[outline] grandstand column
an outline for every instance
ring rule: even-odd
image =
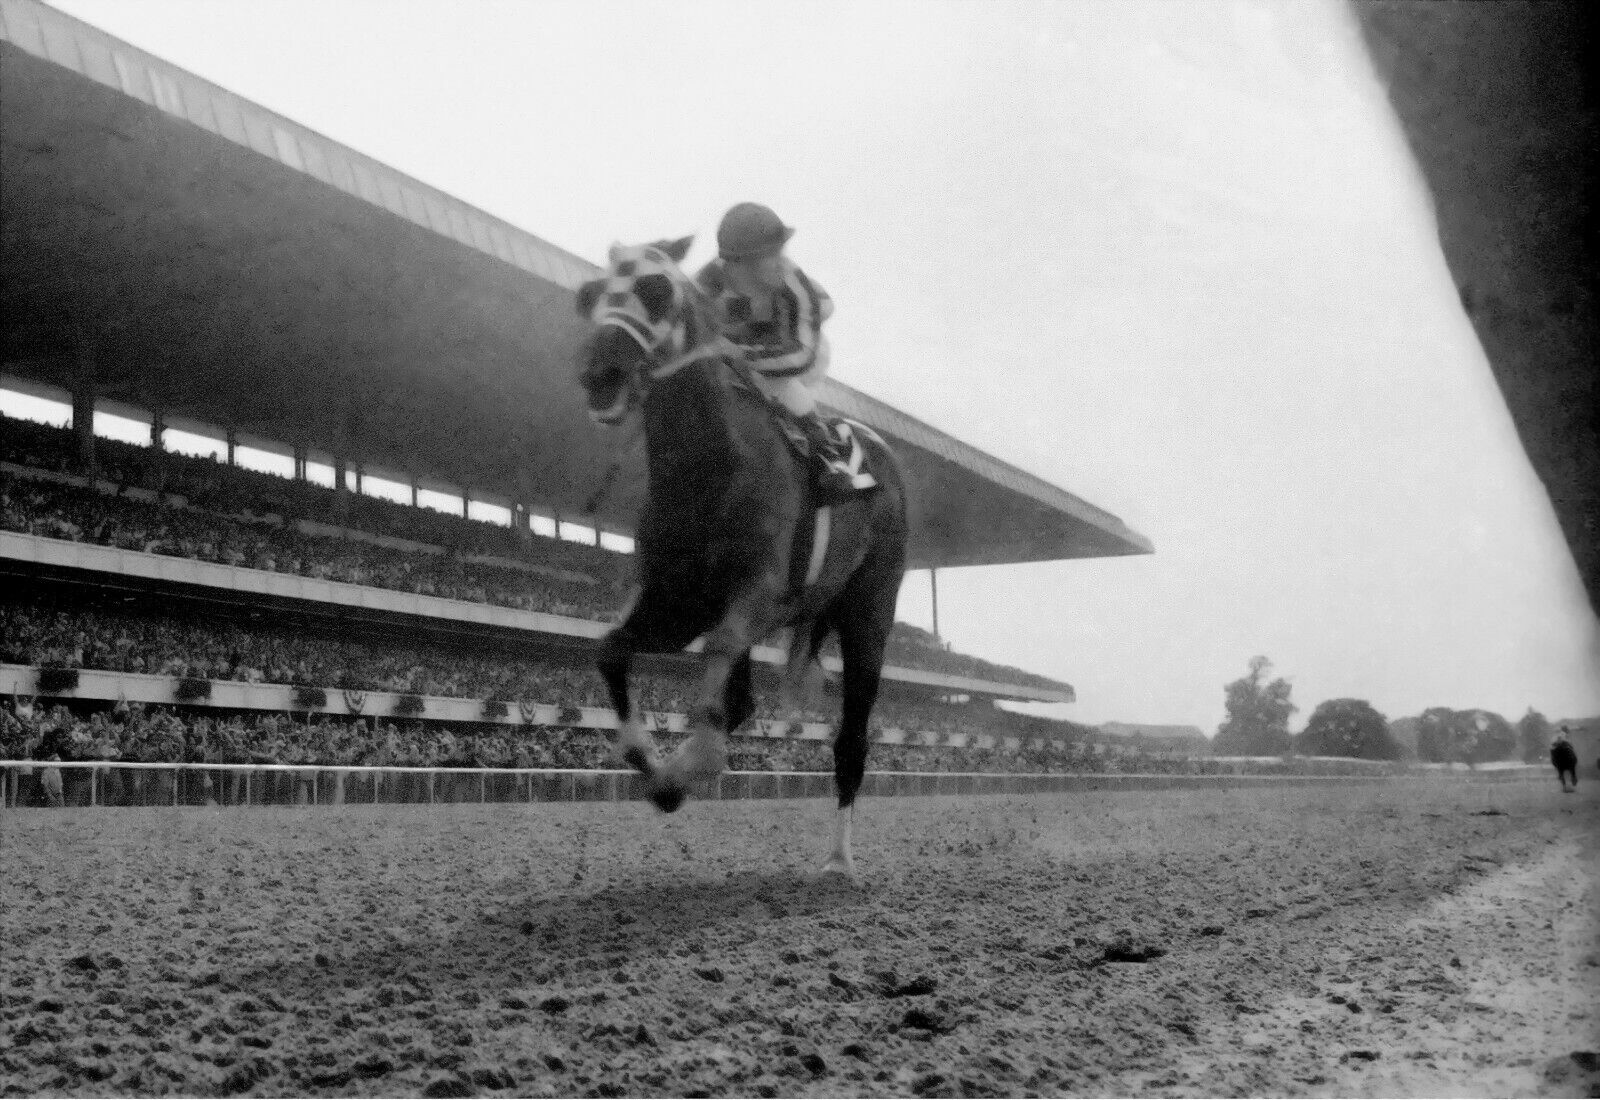
[[[72,421],[78,447],[79,470],[92,479],[97,471],[96,445],[93,425],[96,397],[92,384],[86,384],[74,389],[72,395]]]
[[[347,483],[349,466],[342,453],[336,453],[333,457],[335,495],[334,500],[334,510],[336,515],[342,518],[348,517],[350,504],[351,493]]]
[[[932,603],[932,631],[936,639],[941,637],[939,628],[938,609],[937,568],[931,567],[929,568]]]
[[[292,447],[293,475],[293,480],[304,483],[307,479],[308,448],[303,444],[298,444]]]
[[[166,426],[163,414],[159,411],[153,411],[151,419],[151,447],[157,452],[165,452],[165,442],[164,438]]]
[[[514,505],[514,520],[513,527],[518,539],[519,544],[526,546],[532,541],[532,533],[530,523],[531,512],[527,503],[519,502]]]
[[[419,485],[417,477],[414,474],[410,479],[411,500],[411,504],[414,508],[419,506]]]
[[[226,430],[225,438],[227,453],[227,464],[231,467],[236,466],[236,453],[237,439],[235,430],[231,427]]]
[[[471,499],[471,488],[463,488],[462,497],[462,517],[465,519],[470,518],[469,513],[469,507]]]

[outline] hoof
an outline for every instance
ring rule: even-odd
[[[654,776],[657,769],[643,748],[635,745],[630,745],[622,750],[621,759],[623,763],[648,777]]]
[[[845,882],[852,886],[859,886],[860,882],[854,867],[853,862],[835,857],[829,859],[822,868],[821,873],[824,879]]]
[[[673,782],[652,783],[647,793],[650,800],[663,813],[673,813],[681,807],[687,796],[687,789],[681,784]]]

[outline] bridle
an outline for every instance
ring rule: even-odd
[[[654,320],[637,293],[637,286],[642,277],[659,276],[669,280],[674,297],[692,292],[676,263],[652,245],[636,249],[613,251],[611,269],[606,278],[604,290],[590,315],[597,329],[609,327],[621,330],[638,346],[643,356],[619,387],[616,399],[606,410],[588,409],[592,420],[611,427],[623,422],[635,400],[642,401],[651,383],[667,379],[688,366],[708,359],[726,357],[733,349],[723,337],[699,343],[692,312],[680,307],[662,311],[663,315]]]

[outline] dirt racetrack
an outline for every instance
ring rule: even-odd
[[[0,1094],[537,1095],[1600,1095],[1600,788],[1565,796],[1549,782],[1472,783],[1441,778],[1343,787],[885,799],[864,803],[856,826],[860,889],[817,880],[832,810],[826,801],[692,803],[672,818],[636,804],[25,810],[0,813]]]

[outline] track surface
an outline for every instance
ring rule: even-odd
[[[857,816],[858,890],[816,879],[832,814],[828,802],[693,803],[671,818],[635,804],[155,810],[14,811],[0,816],[0,1094],[492,1095],[1597,1095],[1600,1040],[1599,789],[1566,796],[1549,783],[1428,780],[1341,788],[873,800]]]

